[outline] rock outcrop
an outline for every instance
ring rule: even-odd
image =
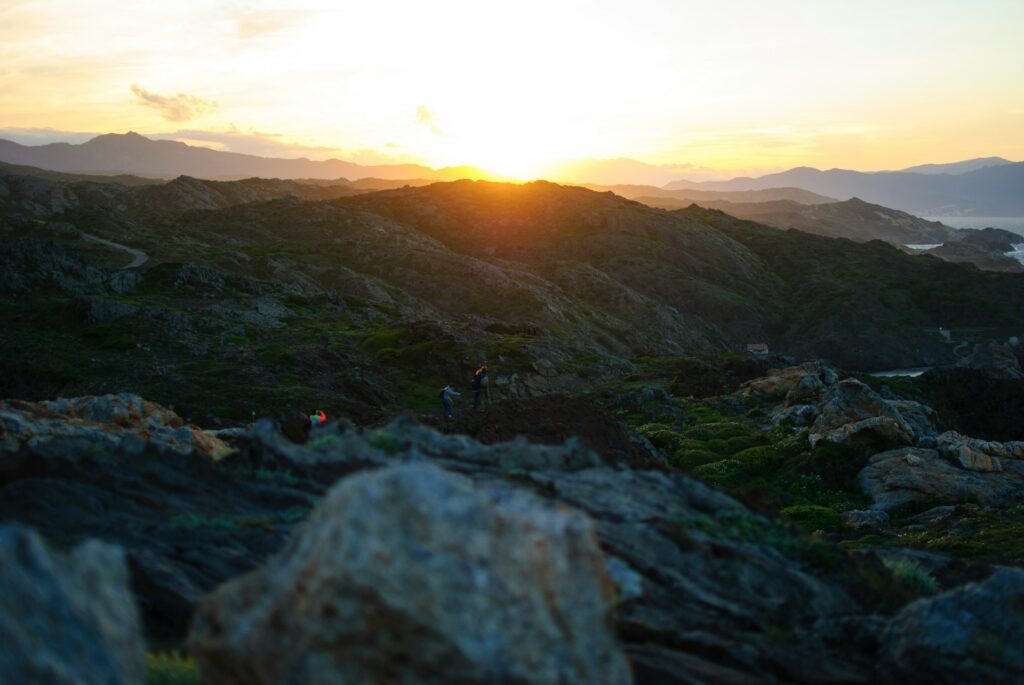
[[[0,452],[16,452],[24,445],[34,446],[56,439],[82,439],[100,448],[104,444],[141,452],[149,444],[170,452],[185,454],[195,451],[216,459],[230,451],[224,442],[197,427],[188,425],[174,412],[130,394],[120,394],[36,402],[27,402],[15,400],[0,401]]]
[[[785,406],[813,403],[822,390],[838,381],[838,375],[833,369],[819,362],[810,362],[801,365],[769,370],[766,375],[749,381],[743,384],[737,394],[743,397],[751,397],[769,400],[784,401]]]
[[[906,683],[1007,683],[1024,681],[1024,650],[1020,649],[1024,632],[1024,572],[1018,569],[1002,569],[980,584],[969,584],[934,598],[917,601],[904,608],[890,624],[882,640],[882,660],[893,678]]]
[[[880,453],[873,456],[858,477],[859,486],[873,501],[873,508],[883,510],[896,510],[912,505],[970,502],[984,505],[1001,506],[1024,500],[1024,460],[1004,461],[1002,470],[979,468],[976,462],[967,461],[967,467],[959,456],[956,460],[945,458],[938,450],[906,447]]]
[[[860,443],[883,449],[913,443],[914,431],[897,409],[862,382],[852,379],[845,379],[826,389],[818,403],[818,414],[811,428],[809,439],[812,447],[822,441],[841,443]]]
[[[957,367],[981,370],[990,378],[995,379],[1018,380],[1024,379],[1024,371],[1012,347],[1008,345],[991,342],[984,344],[977,344],[968,356],[957,363]]]
[[[50,552],[36,533],[20,526],[7,525],[0,528],[0,682],[13,684],[73,683],[85,685],[142,685],[145,679],[145,656],[134,599],[128,589],[128,569],[122,552],[116,547],[93,541],[82,544],[66,555]]]
[[[856,443],[879,449],[926,442],[934,438],[937,416],[932,408],[915,401],[886,398],[856,379],[840,379],[836,371],[817,361],[781,369],[773,369],[765,376],[745,383],[736,394],[740,397],[757,399],[774,405],[770,410],[772,423],[786,422],[810,428],[810,442],[813,447],[822,441],[845,444]]]
[[[224,586],[200,605],[189,644],[207,680],[230,685],[295,682],[423,682],[427,677],[442,682],[631,683],[630,669],[611,629],[609,613],[614,595],[590,521],[579,513],[555,507],[522,491],[492,490],[426,463],[386,468],[348,479],[335,487],[285,549],[256,572]]]

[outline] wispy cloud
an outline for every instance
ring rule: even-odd
[[[305,157],[313,159],[322,159],[341,156],[340,151],[333,147],[308,145],[293,141],[282,134],[250,130],[246,131],[234,127],[223,131],[213,131],[193,129],[181,129],[170,132],[151,134],[152,138],[175,140],[195,145],[205,144],[216,149],[260,156],[292,158]]]
[[[309,13],[298,10],[247,10],[236,16],[238,39],[246,40],[281,31],[296,24]]]
[[[416,119],[417,123],[428,128],[434,135],[443,136],[445,134],[438,122],[436,114],[426,104],[420,104],[416,110]]]
[[[137,103],[158,110],[165,119],[175,122],[182,122],[191,120],[214,111],[218,106],[217,102],[182,93],[171,95],[162,95],[148,91],[133,82],[130,90],[135,94]]]

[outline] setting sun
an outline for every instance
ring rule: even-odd
[[[0,135],[28,141],[46,139],[45,130],[83,134],[126,130],[272,156],[338,157],[361,163],[416,162],[432,166],[473,165],[516,178],[534,178],[564,160],[630,158],[657,166],[738,172],[802,165],[827,166],[840,155],[851,169],[898,168],[927,161],[994,154],[1024,157],[1024,52],[1018,48],[1024,4],[995,0],[969,5],[957,2],[763,3],[746,0],[715,5],[648,0],[637,5],[586,1],[503,3],[455,2],[386,4],[185,2],[168,4],[42,0],[0,6],[0,81],[6,105],[0,115]],[[79,31],[85,22],[98,27],[95,36]]]

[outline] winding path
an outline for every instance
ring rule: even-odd
[[[89,240],[100,243],[113,248],[125,251],[132,255],[133,260],[121,269],[134,269],[140,267],[148,261],[149,257],[145,252],[86,233],[81,233],[82,237]]]

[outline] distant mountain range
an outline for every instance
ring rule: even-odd
[[[932,174],[960,174],[988,167],[1012,164],[1010,160],[1000,157],[985,157],[951,163],[939,164],[927,164],[914,166],[899,170],[905,173]]]
[[[294,159],[268,158],[191,146],[176,141],[152,140],[136,133],[130,132],[126,134],[108,134],[99,136],[81,144],[55,143],[38,146],[27,146],[0,138],[0,161],[18,165],[28,165],[59,172],[101,174],[131,174],[168,179],[183,175],[209,179],[234,180],[253,177],[294,179],[298,178],[319,179],[359,178],[448,180],[490,178],[495,176],[475,167],[461,166],[438,169],[412,164],[366,166],[335,159],[316,161],[303,158]]]
[[[563,165],[579,183],[605,183],[600,187],[628,197],[662,197],[686,189],[689,199],[746,202],[790,199],[806,205],[855,198],[924,216],[1024,216],[1024,163],[1014,163],[997,156],[944,164],[921,165],[899,171],[863,172],[838,169],[823,171],[806,166],[753,178],[698,182],[676,179],[663,187],[651,186],[606,185],[618,180],[641,179],[653,184],[666,171],[634,160],[581,160]],[[71,174],[126,174],[167,179],[183,175],[216,180],[230,180],[256,177],[290,179],[356,179],[370,177],[384,180],[415,179],[422,181],[495,178],[494,174],[473,166],[457,166],[438,169],[412,164],[366,166],[338,159],[324,160],[269,158],[192,146],[180,142],[150,139],[136,133],[100,135],[82,144],[53,143],[36,147],[0,139],[0,161]],[[708,194],[745,192],[773,191],[763,197],[727,197]]]
[[[667,189],[743,191],[783,187],[795,187],[842,200],[856,198],[923,216],[1024,216],[1024,162],[1013,163],[999,158],[988,158],[993,164],[973,169],[986,160],[974,160],[946,165],[928,165],[915,171],[877,172],[862,172],[838,169],[824,171],[808,167],[801,167],[756,178],[738,178],[727,181],[712,181],[699,183],[678,180],[667,185]]]
[[[728,199],[764,193],[767,198],[775,191],[718,191],[720,198],[696,199],[685,198],[686,194],[702,191],[675,190],[663,192],[680,194],[681,199],[672,196],[636,197],[637,202],[668,210],[684,209],[694,203],[709,209],[716,209],[732,216],[783,229],[793,229],[820,236],[848,239],[857,242],[880,240],[893,244],[913,254],[930,254],[946,261],[971,263],[984,270],[1024,273],[1024,264],[1006,254],[1024,242],[1024,237],[1009,231],[991,228],[982,230],[956,229],[937,221],[929,221],[902,211],[866,202],[857,198],[839,202],[801,203],[792,199],[741,201]],[[907,249],[909,245],[940,245],[926,251]],[[716,191],[703,191],[710,194]]]

